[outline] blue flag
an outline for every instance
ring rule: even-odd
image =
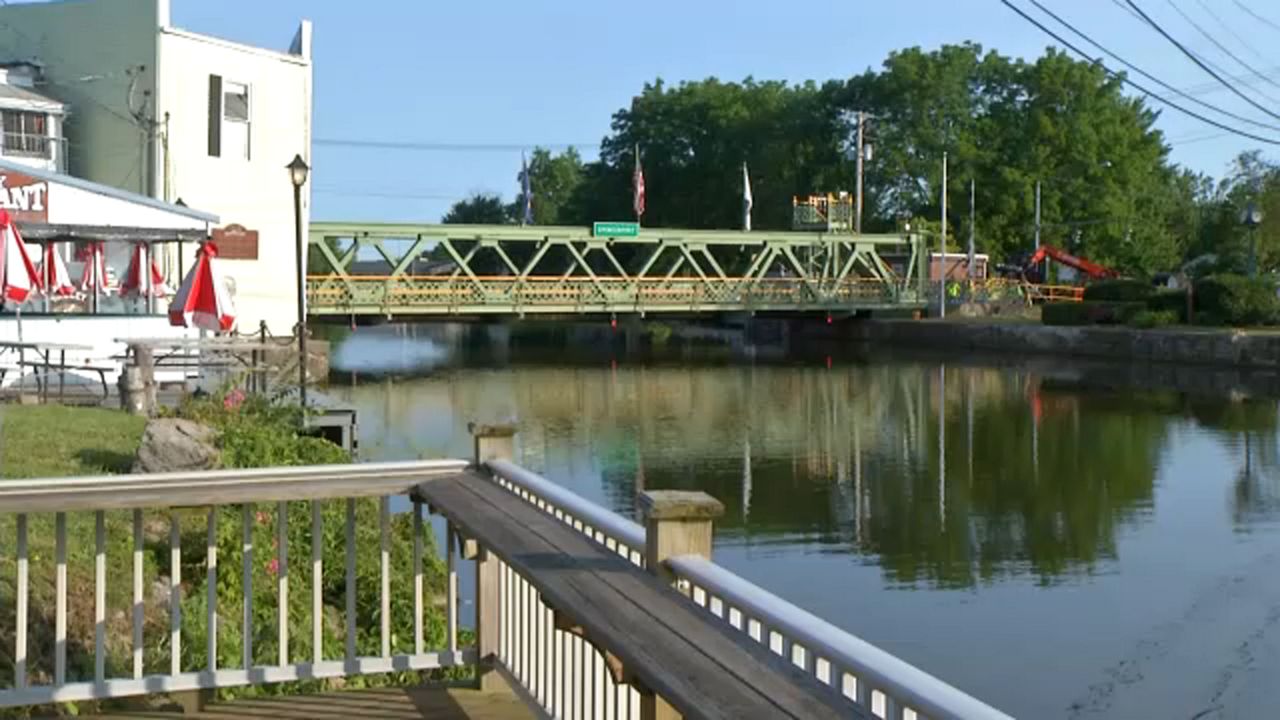
[[[522,202],[523,208],[521,221],[523,225],[530,225],[534,224],[532,203],[533,197],[531,186],[531,181],[527,163],[524,153],[522,151],[522,170],[521,174],[522,188]]]

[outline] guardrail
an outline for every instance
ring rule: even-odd
[[[445,647],[429,651],[424,645],[423,520],[420,504],[412,504],[412,577],[396,580],[413,586],[412,627],[391,627],[391,497],[405,495],[422,481],[463,470],[464,461],[419,462],[0,482],[0,522],[11,517],[16,538],[14,553],[13,673],[7,684],[0,674],[0,707],[111,699],[154,693],[173,693],[298,680],[449,667],[474,662],[474,652],[459,649],[455,567],[452,553],[445,553],[449,580]],[[70,588],[68,581],[68,516],[83,511],[93,514],[93,606],[92,678],[76,678],[69,660],[87,663],[89,648],[76,643],[77,657],[70,657],[68,601],[83,606],[91,588]],[[183,570],[182,527],[204,514],[204,569],[208,595],[204,605],[205,654],[199,666],[184,663]],[[323,503],[345,500],[342,548],[345,557],[343,650],[340,656],[325,648],[326,624],[324,572],[326,538]],[[377,536],[379,544],[378,626],[357,628],[357,499],[377,499]],[[291,640],[289,508],[301,502],[310,508],[310,636]],[[125,667],[109,668],[108,645],[119,645],[120,638],[108,638],[108,580],[129,582],[129,657]],[[255,577],[265,569],[276,596],[275,658],[266,659],[254,646],[264,627],[254,614]],[[238,514],[240,543],[231,542],[239,556],[240,606],[227,613],[225,598],[219,599],[219,550]],[[43,622],[52,619],[52,641],[36,636],[37,648],[52,652],[32,654],[32,561],[38,559],[53,576],[53,613],[39,612],[38,634],[51,631]],[[160,657],[146,657],[144,643],[149,601],[167,606],[168,634],[156,647]],[[132,560],[131,578],[107,578],[108,521],[128,535],[110,546],[113,553],[127,546]],[[155,582],[165,577],[162,601],[147,599],[148,562],[162,531],[168,534],[167,566],[151,574]],[[239,666],[221,667],[219,642],[228,614],[239,615]],[[361,633],[378,637],[378,651],[369,655],[358,652],[357,636]],[[51,540],[53,562],[32,552],[33,538],[40,547]],[[259,548],[265,531],[273,535],[274,549]],[[393,634],[413,641],[392,643]]]
[[[664,564],[678,580],[677,587],[708,611],[709,615],[767,646],[774,653],[788,659],[855,706],[883,718],[950,718],[1009,720],[1009,716],[863,640],[754,585],[703,557],[682,556],[669,559]],[[639,525],[507,460],[492,460],[486,463],[498,484],[640,566],[645,565],[646,530]]]

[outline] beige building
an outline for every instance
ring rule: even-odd
[[[30,63],[42,70],[42,80],[33,90],[65,105],[68,171],[73,175],[170,202],[177,201],[218,215],[224,225],[213,232],[234,283],[240,330],[253,330],[264,320],[274,334],[288,334],[296,321],[296,251],[292,188],[285,166],[298,153],[310,163],[313,77],[310,22],[302,20],[291,42],[279,50],[258,48],[177,28],[170,21],[170,0],[64,0],[44,3],[6,4],[0,8],[0,63]],[[168,246],[159,257],[172,285],[179,283],[179,253],[191,259],[196,248]],[[303,192],[303,234],[310,216],[310,192]]]

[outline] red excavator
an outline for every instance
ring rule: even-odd
[[[1076,270],[1092,279],[1102,279],[1119,277],[1119,273],[1112,269],[1072,255],[1054,246],[1042,245],[1036,252],[1019,264],[999,266],[999,270],[1003,275],[1016,277],[1032,282],[1041,282],[1043,278],[1043,262],[1047,259],[1053,260]]]

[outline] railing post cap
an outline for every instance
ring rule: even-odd
[[[724,505],[718,500],[702,491],[652,490],[641,492],[638,497],[638,504],[641,514],[648,520],[683,520],[714,519],[724,515]]]
[[[470,422],[468,425],[468,431],[475,437],[513,437],[516,433],[518,428],[513,424],[489,424]]]

